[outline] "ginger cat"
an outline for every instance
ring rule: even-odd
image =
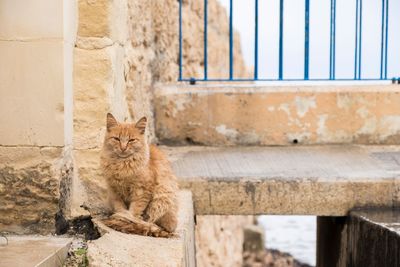
[[[107,113],[107,128],[101,158],[101,165],[103,173],[109,187],[109,200],[114,213],[110,218],[103,221],[107,226],[123,232],[166,237],[177,228],[177,193],[178,189],[177,180],[173,174],[168,161],[160,150],[152,145],[148,145],[145,132],[147,121],[146,117],[141,118],[137,123],[119,123],[112,114]]]

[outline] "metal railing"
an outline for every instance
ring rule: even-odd
[[[297,78],[286,78],[284,71],[284,18],[284,0],[274,0],[279,2],[279,27],[278,70],[275,78],[269,78],[261,77],[259,71],[259,0],[254,0],[254,65],[252,77],[246,78],[241,78],[235,77],[234,68],[234,32],[233,17],[234,1],[230,0],[228,12],[229,20],[229,55],[226,56],[229,61],[228,77],[209,78],[208,45],[208,0],[191,0],[194,1],[204,1],[204,31],[197,34],[203,34],[204,48],[204,65],[202,77],[183,77],[183,70],[184,66],[183,57],[183,49],[182,10],[183,2],[179,0],[179,81],[189,81],[193,82],[200,81],[300,81],[348,80],[395,80],[400,82],[400,78],[388,77],[388,51],[389,7],[389,0],[381,0],[382,7],[380,24],[380,51],[376,51],[380,56],[380,70],[375,77],[366,77],[362,75],[362,60],[363,30],[366,31],[369,29],[363,29],[363,0],[355,0],[355,21],[353,27],[355,27],[354,46],[354,72],[351,77],[345,78],[337,77],[336,72],[336,42],[337,28],[336,30],[337,9],[336,0],[330,0],[330,24],[329,47],[329,74],[324,78],[320,78],[311,77],[310,72],[310,36],[310,0],[304,0],[304,65],[303,74]]]

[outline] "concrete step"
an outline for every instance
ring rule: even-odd
[[[350,143],[367,144],[400,144],[400,86],[384,84],[375,85],[367,84],[350,85],[334,83],[335,85],[325,83],[311,86],[291,85],[273,86],[232,84],[228,85],[160,85],[156,88],[154,102],[155,109],[156,131],[159,140],[165,144],[199,144],[211,146],[216,145],[286,145],[294,143],[307,144],[346,144]]]
[[[400,202],[400,146],[304,146],[282,147],[203,147],[198,146],[186,147],[163,147],[171,159],[174,170],[180,181],[180,187],[192,190],[196,214],[236,215],[259,214],[338,216],[346,215],[350,210],[356,207],[375,206],[398,206]]]
[[[99,267],[106,266],[141,266],[145,267],[160,266],[170,267],[195,266],[194,241],[194,218],[192,196],[189,191],[181,191],[179,195],[179,220],[177,230],[178,236],[173,238],[158,238],[127,234],[115,231],[103,225],[98,225],[104,233],[102,237],[96,240],[88,242],[88,258],[90,266],[95,266]]]
[[[62,266],[63,263],[67,255],[72,239],[70,238],[64,238],[45,236],[7,236],[8,244],[6,238],[0,237],[0,267],[27,267],[31,266],[40,267],[49,267]]]

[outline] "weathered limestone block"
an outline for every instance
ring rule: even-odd
[[[37,147],[0,147],[0,231],[23,233],[49,233],[54,231],[54,218],[56,213],[59,209],[60,194],[59,190],[61,180],[72,171],[70,163],[67,158],[63,158],[63,149],[54,147],[41,148]]]
[[[221,216],[207,215],[205,216],[196,216],[196,229],[195,233],[196,247],[196,258],[198,267],[218,266],[222,267],[227,266],[242,266],[243,256],[243,244],[244,238],[243,231],[244,227],[253,223],[253,216]]]
[[[125,53],[124,58],[124,70],[123,70],[126,86],[126,99],[130,117],[134,120],[139,120],[142,116],[146,116],[149,120],[148,129],[147,133],[149,134],[150,140],[154,140],[154,128],[152,106],[152,101],[153,67],[155,60],[154,41],[156,38],[153,33],[152,14],[151,6],[154,1],[138,0],[129,0],[127,5],[128,9],[129,41],[125,43],[124,48]]]
[[[75,62],[74,63],[74,147],[79,149],[86,148],[97,148],[101,143],[103,138],[105,122],[105,115],[108,111],[109,107],[108,95],[108,91],[112,85],[112,66],[110,56],[106,49],[96,50],[87,50],[75,48],[74,55]]]
[[[113,46],[103,49],[95,49],[91,50],[75,48],[74,56],[75,60],[74,75],[74,149],[88,149],[100,147],[103,141],[105,126],[105,116],[107,112],[111,111],[121,120],[126,119],[126,107],[123,82],[119,77],[123,78],[122,61],[122,57],[123,51],[117,46]]]
[[[109,23],[111,19],[110,13],[111,9],[112,1],[106,0],[79,0],[78,3],[79,23],[78,24],[78,36],[95,37],[102,37],[110,35],[110,28]]]
[[[133,120],[139,120],[143,115],[147,117],[149,121],[147,133],[149,134],[150,140],[154,140],[154,120],[151,103],[152,101],[152,80],[151,63],[154,57],[154,51],[144,45],[134,46],[132,44],[128,44],[125,49],[126,53],[125,63],[126,67],[125,70],[126,74],[126,99],[130,114]]]
[[[108,202],[108,198],[107,187],[106,182],[102,175],[100,168],[100,149],[89,149],[87,150],[74,150],[74,159],[77,170],[76,171],[76,176],[79,177],[79,180],[84,189],[85,195],[83,196],[76,195],[80,200],[78,204],[83,205],[89,209],[91,214],[95,214],[107,212],[109,209]]]

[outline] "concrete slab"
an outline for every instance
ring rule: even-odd
[[[236,215],[257,214],[294,214],[328,216],[340,216],[347,215],[348,211],[356,207],[375,206],[398,206],[400,202],[400,146],[294,146],[292,147],[232,147],[228,148],[198,147],[164,147],[172,162],[175,173],[179,177],[181,187],[192,190],[196,214]]]
[[[88,243],[88,257],[90,266],[141,266],[145,267],[160,266],[171,267],[180,266],[195,266],[194,241],[194,218],[192,197],[190,191],[181,191],[179,197],[179,220],[177,230],[177,237],[171,238],[158,238],[120,233],[104,226],[101,227],[101,231],[104,235],[100,238]]]
[[[0,236],[0,267],[27,267],[31,266],[40,267],[49,267],[62,266],[63,263],[67,255],[70,244],[73,240],[70,238],[64,238],[44,236],[7,236],[8,244],[4,238]]]

